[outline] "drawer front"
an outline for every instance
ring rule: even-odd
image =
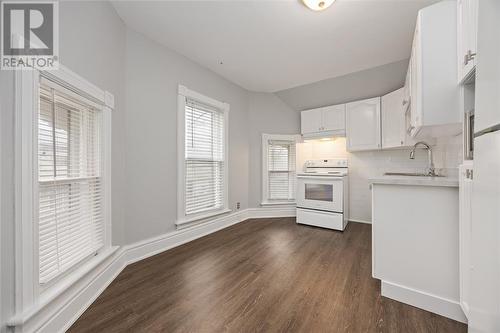
[[[297,223],[316,226],[330,229],[339,230],[343,231],[345,227],[343,214],[318,211],[297,208]]]

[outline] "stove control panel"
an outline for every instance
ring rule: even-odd
[[[305,163],[305,167],[308,168],[346,168],[348,167],[348,163],[347,159],[323,159],[321,160],[307,160]]]

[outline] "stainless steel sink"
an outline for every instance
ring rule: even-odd
[[[413,173],[395,172],[387,172],[383,174],[386,176],[405,176],[424,177],[445,177],[441,175],[437,175],[431,176],[427,174],[421,173]]]

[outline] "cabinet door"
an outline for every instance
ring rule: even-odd
[[[313,110],[301,111],[301,134],[315,133],[321,131],[322,125],[322,113],[321,109],[315,109]]]
[[[421,60],[420,43],[419,27],[419,23],[417,21],[412,48],[410,64],[411,65],[410,76],[410,125],[408,131],[412,136],[417,135],[418,129],[421,125],[422,119],[420,103],[419,85],[421,82],[421,68],[420,64]]]
[[[381,111],[382,133],[381,131],[382,139],[382,148],[391,148],[404,146],[405,142],[405,115],[403,103],[404,95],[404,88],[402,88],[381,97]]]
[[[477,51],[477,24],[478,0],[457,0],[458,26],[457,37],[458,46],[459,82],[460,82],[469,75],[475,66],[475,55]]]
[[[459,205],[460,209],[459,214],[459,255],[460,279],[460,304],[466,316],[468,316],[469,311],[471,264],[471,252],[472,220],[471,209],[472,193],[473,171],[472,164],[468,165],[463,164],[459,168],[460,172],[459,179]]]
[[[409,109],[410,105],[411,95],[411,59],[410,59],[405,80],[405,83],[403,89],[403,102],[402,100],[403,105],[403,109],[405,112]]]
[[[405,112],[404,117],[405,126],[404,124],[405,131],[404,146],[408,146],[406,147],[412,146],[419,141],[418,139],[411,136],[415,133],[416,129],[411,124],[411,110],[409,109]],[[431,140],[430,138],[426,138],[427,141]]]
[[[342,105],[337,105],[326,107],[322,109],[322,126],[324,131],[345,131],[345,104],[340,104]]]
[[[405,113],[404,117],[405,119],[404,127],[405,131],[405,138],[411,137],[411,133],[413,129],[412,127],[411,118],[412,92],[412,69],[413,65],[412,62],[412,58],[410,58],[409,62],[406,76],[405,80],[404,93],[403,105],[403,109]]]
[[[354,102],[346,104],[346,125],[347,147],[348,151],[372,150],[381,149],[381,128],[380,105],[380,97]]]

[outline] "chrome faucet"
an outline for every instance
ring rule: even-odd
[[[432,148],[425,142],[421,141],[416,143],[413,147],[412,151],[410,153],[410,159],[414,159],[415,157],[415,152],[416,148],[420,145],[424,146],[424,148],[426,148],[428,152],[428,176],[436,176],[435,167],[434,168],[433,157]]]

